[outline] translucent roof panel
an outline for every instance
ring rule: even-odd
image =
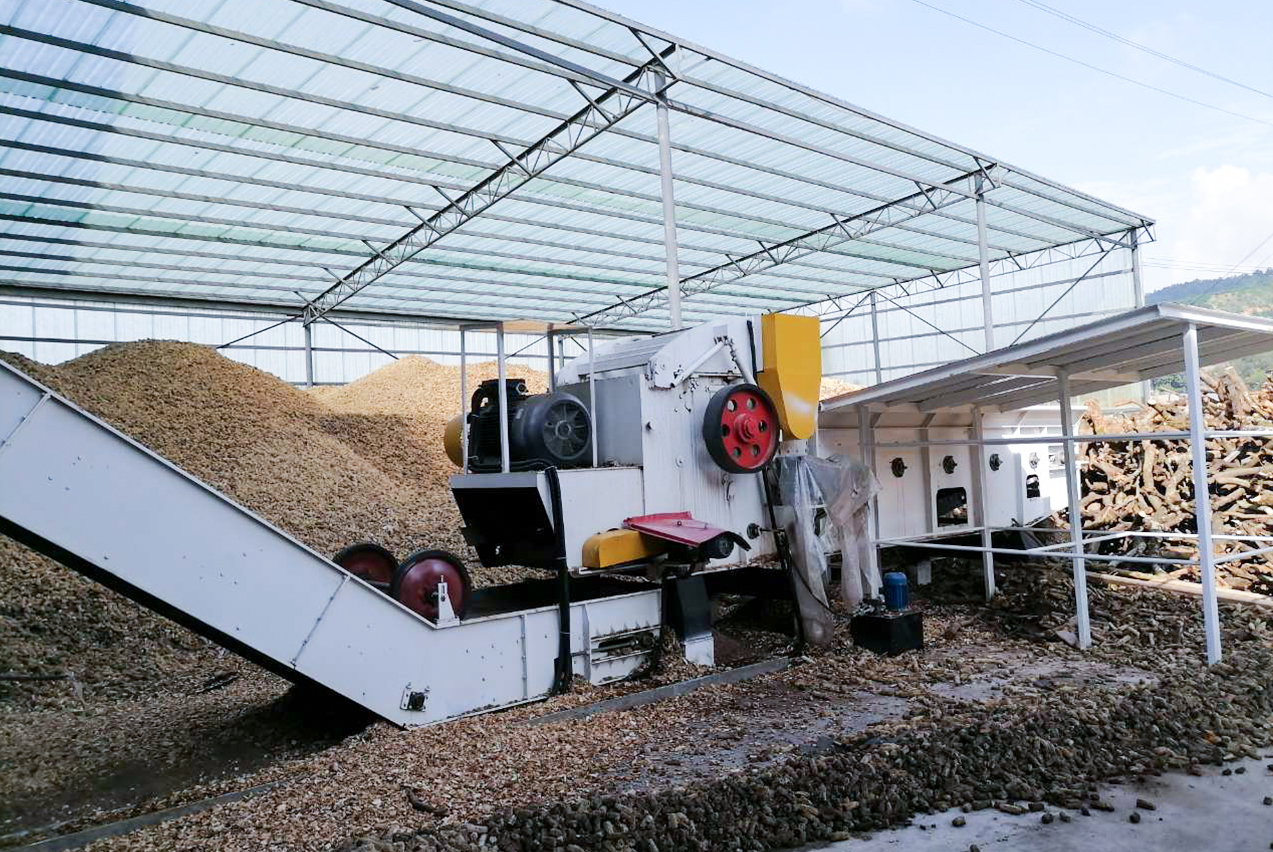
[[[796,309],[837,297],[975,267],[979,258],[978,197],[985,201],[985,245],[993,261],[1087,240],[1118,241],[1152,221],[1000,161],[575,0],[280,0],[8,0],[0,8],[0,284],[13,287],[279,305],[317,314],[339,308],[462,322],[523,317],[639,331],[666,328],[668,271],[659,113],[665,114],[678,265],[687,322],[733,313]]]

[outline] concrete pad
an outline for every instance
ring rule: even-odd
[[[1101,798],[1116,807],[1112,813],[1092,810],[1090,818],[1069,810],[1074,822],[1042,824],[1040,812],[1011,816],[992,809],[963,814],[958,808],[941,814],[917,817],[910,826],[820,847],[838,852],[883,852],[887,850],[959,852],[975,844],[984,852],[1199,852],[1252,852],[1273,848],[1273,807],[1262,804],[1264,797],[1273,795],[1273,754],[1266,759],[1228,763],[1224,769],[1245,768],[1245,773],[1223,776],[1221,767],[1207,766],[1202,777],[1174,773],[1148,778],[1145,784],[1107,785],[1101,789]],[[1157,808],[1151,811],[1135,808],[1138,797],[1152,802]],[[967,821],[965,828],[952,827],[952,820],[962,815]],[[1142,822],[1132,825],[1128,815],[1139,810]],[[1059,814],[1059,808],[1048,807],[1046,813]]]

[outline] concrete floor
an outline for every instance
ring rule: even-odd
[[[1090,818],[1071,811],[1074,822],[1042,824],[1039,812],[1014,816],[991,810],[962,814],[959,810],[918,818],[908,827],[820,847],[837,852],[927,852],[961,852],[976,843],[982,852],[1195,852],[1253,852],[1273,848],[1273,807],[1261,803],[1273,790],[1273,754],[1264,760],[1227,763],[1226,768],[1246,767],[1245,773],[1222,776],[1220,767],[1206,767],[1201,778],[1181,773],[1148,779],[1146,784],[1111,785],[1102,790],[1102,797],[1116,807],[1114,812],[1093,811]],[[1156,811],[1141,810],[1141,823],[1128,822],[1138,797],[1156,804]],[[959,829],[951,825],[953,818],[964,815],[968,825]]]

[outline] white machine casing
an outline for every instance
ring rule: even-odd
[[[712,459],[701,436],[705,411],[713,395],[727,385],[754,380],[754,373],[763,369],[761,324],[756,316],[749,331],[747,318],[723,320],[660,335],[609,340],[567,363],[557,374],[557,389],[578,397],[593,413],[598,467],[559,470],[567,562],[572,573],[583,573],[583,544],[593,534],[622,527],[625,518],[661,512],[688,512],[696,519],[743,536],[750,523],[767,527],[760,474],[732,474],[721,469]],[[450,478],[453,491],[489,487],[534,487],[539,491],[549,517],[556,526],[544,472],[460,474]],[[709,567],[729,567],[775,552],[771,535],[764,533],[749,541],[751,551],[736,548],[727,559],[714,560]]]
[[[974,455],[970,446],[889,447],[878,444],[968,439],[972,414],[967,410],[930,413],[891,411],[882,415],[874,430],[874,458],[867,460],[881,485],[878,500],[878,537],[884,539],[966,533],[969,527],[982,525],[973,508],[972,467]],[[987,523],[995,527],[1029,522],[1066,506],[1064,469],[1059,459],[1060,447],[1025,443],[988,446],[983,461]],[[1057,410],[1043,407],[1003,413],[986,413],[983,420],[986,439],[1060,434]],[[860,459],[862,451],[856,427],[823,425],[818,436],[819,455],[844,455]],[[962,489],[968,501],[962,518],[942,518],[938,510],[939,494],[947,489]],[[900,459],[905,469],[900,477],[894,474],[894,461]],[[946,456],[953,460],[953,471],[946,471]]]

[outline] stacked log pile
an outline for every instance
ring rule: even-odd
[[[1080,445],[1079,458],[1083,482],[1082,513],[1085,530],[1196,533],[1192,471],[1188,441],[1167,439],[1089,443]],[[1270,537],[1273,527],[1273,438],[1228,437],[1208,440],[1207,447],[1214,534]],[[1203,404],[1208,428],[1215,430],[1257,430],[1273,428],[1273,379],[1253,392],[1231,368],[1219,374],[1203,374]],[[1189,428],[1187,405],[1183,397],[1156,398],[1132,413],[1107,416],[1090,403],[1078,429],[1083,434],[1120,434],[1154,432],[1185,432]],[[1219,564],[1217,577],[1223,587],[1273,594],[1273,552]],[[1097,553],[1170,558],[1195,558],[1196,546],[1187,539],[1132,537],[1101,542]],[[1216,544],[1220,553],[1249,552],[1273,543],[1218,540]],[[1164,563],[1157,575],[1197,581],[1197,568]],[[1123,563],[1123,567],[1145,569],[1145,563]]]

